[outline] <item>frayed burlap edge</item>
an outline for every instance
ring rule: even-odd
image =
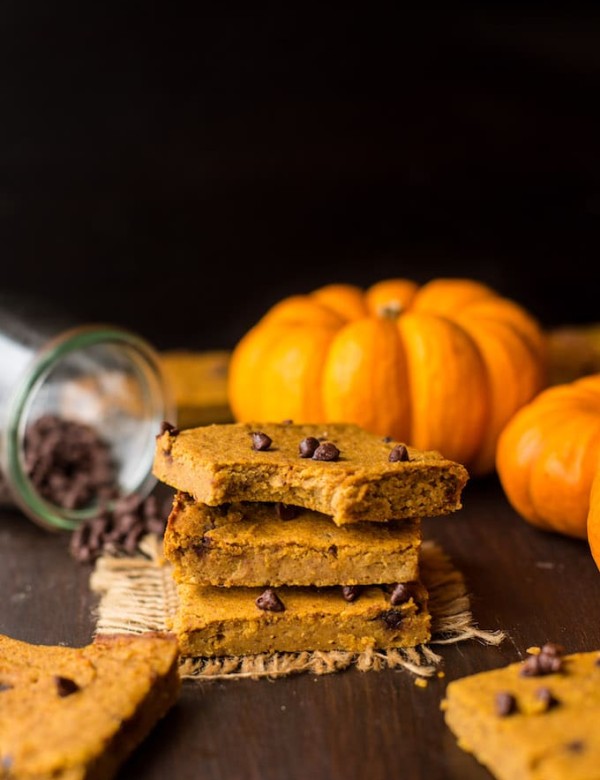
[[[428,604],[432,619],[432,634],[429,642],[415,647],[383,651],[371,650],[359,653],[338,651],[319,651],[202,658],[182,657],[179,671],[183,678],[240,679],[276,678],[301,673],[320,675],[341,671],[353,666],[361,671],[392,669],[403,669],[419,677],[430,677],[437,673],[443,659],[432,647],[474,639],[488,645],[499,645],[505,637],[505,632],[481,630],[474,622],[465,580],[439,545],[433,541],[424,540],[421,552],[421,577],[430,594]],[[139,634],[148,631],[165,631],[170,617],[174,615],[177,607],[177,595],[169,564],[161,557],[161,543],[157,536],[149,535],[142,540],[139,556],[102,555],[96,562],[90,581],[90,588],[100,596],[96,612],[95,635],[117,632]]]

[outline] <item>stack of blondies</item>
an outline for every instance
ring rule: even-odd
[[[421,518],[447,514],[461,508],[461,493],[469,477],[465,468],[435,452],[421,451],[346,423],[315,425],[286,422],[215,424],[179,430],[166,422],[157,440],[154,468],[155,477],[176,490],[163,541],[164,556],[171,564],[178,595],[178,609],[171,627],[178,637],[182,656],[204,657],[266,653],[339,650],[353,652],[415,646],[429,641],[431,628],[427,591],[420,578]]]

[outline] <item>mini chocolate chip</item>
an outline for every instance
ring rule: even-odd
[[[505,717],[514,713],[517,709],[517,703],[515,697],[510,692],[501,691],[496,694],[495,699],[495,712],[501,717]]]
[[[87,543],[90,535],[91,527],[91,523],[80,523],[71,534],[70,544],[74,550]]]
[[[158,499],[155,495],[149,495],[144,502],[140,502],[142,510],[143,515],[145,518],[149,518],[157,516],[160,512],[159,504]]]
[[[103,540],[103,544],[107,542],[114,542],[121,543],[124,539],[124,535],[118,527],[115,527],[104,536]]]
[[[179,429],[168,421],[162,421],[160,428],[159,436],[167,432],[171,436],[176,436],[180,433]]]
[[[320,444],[315,450],[312,456],[312,459],[320,461],[335,461],[339,459],[340,452],[336,445],[328,440]]]
[[[395,585],[392,591],[390,599],[391,604],[395,606],[406,602],[414,595],[415,583],[411,582],[407,582],[405,583],[399,583]]]
[[[309,436],[301,440],[299,444],[299,451],[300,457],[305,458],[311,458],[319,445],[319,441],[317,438]]]
[[[546,655],[556,657],[561,656],[564,652],[564,648],[560,645],[552,642],[548,642],[543,645],[540,652],[541,655]]]
[[[256,431],[251,433],[252,441],[252,445],[253,449],[260,451],[264,451],[269,449],[272,443],[272,438],[263,432]]]
[[[122,542],[123,550],[130,555],[132,555],[136,552],[138,544],[143,535],[144,531],[142,524],[140,523],[132,527],[126,534]]]
[[[74,550],[71,551],[72,556],[77,562],[82,563],[88,563],[94,560],[97,554],[97,551],[93,551],[92,548],[85,544],[86,545],[81,545]]]
[[[277,502],[276,509],[278,517],[282,520],[289,520],[293,519],[299,515],[300,511],[297,506],[283,503],[284,502]]]
[[[389,443],[393,440],[391,436],[384,436],[382,440],[385,443]]]
[[[124,534],[128,533],[134,526],[140,522],[139,516],[137,512],[130,512],[128,511],[119,516],[118,517],[118,527],[121,533]]]
[[[393,462],[408,461],[409,457],[408,450],[404,444],[396,444],[391,450],[389,454],[389,461]]]
[[[9,684],[1,683],[0,684],[0,692],[7,691],[5,690],[10,690],[13,686]]]
[[[262,610],[280,612],[285,610],[286,608],[273,588],[268,588],[256,599],[255,603],[258,608]]]
[[[293,424],[293,420],[289,418],[282,420],[282,425],[291,425]]]
[[[75,693],[80,690],[76,682],[69,678],[61,676],[55,676],[54,679],[56,686],[58,695],[61,697],[66,697]]]
[[[529,657],[523,662],[520,673],[521,676],[542,676],[560,671],[562,667],[562,659],[559,657],[545,654],[541,652],[537,655],[533,655]]]
[[[560,656],[549,655],[541,652],[538,657],[541,674],[549,674],[557,672],[561,670],[563,665],[563,662]]]
[[[136,493],[132,493],[132,494],[120,497],[118,501],[115,504],[114,513],[120,516],[124,516],[125,514],[134,513],[139,509],[142,502],[142,497]]]
[[[388,628],[392,629],[396,629],[401,625],[403,618],[402,611],[391,609],[380,613],[379,617],[381,618]]]
[[[566,744],[566,748],[571,752],[576,753],[582,753],[585,749],[585,742],[582,740],[574,740]]]
[[[541,674],[540,668],[539,657],[536,655],[531,655],[524,660],[521,667],[520,672],[519,671],[520,676],[537,676]]]
[[[333,544],[329,546],[327,551],[332,557],[337,558],[338,550],[338,549],[337,545]]]
[[[535,694],[535,698],[543,705],[545,711],[558,704],[557,700],[553,695],[549,688],[543,687],[536,690]]]
[[[166,523],[165,519],[158,517],[153,517],[146,520],[147,530],[151,533],[160,536],[164,534],[165,530]]]
[[[104,513],[89,521],[88,525],[89,527],[89,538],[90,544],[95,545],[99,544],[108,531],[111,524],[110,517]]]
[[[362,591],[362,587],[359,585],[350,585],[346,586],[342,586],[342,595],[345,601],[350,602],[355,601],[359,596]]]

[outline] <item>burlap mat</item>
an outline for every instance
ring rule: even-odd
[[[499,645],[506,636],[503,631],[488,631],[478,628],[471,613],[469,594],[463,577],[440,547],[429,539],[422,543],[421,564],[421,577],[429,592],[429,607],[432,617],[432,637],[428,643],[416,647],[358,653],[337,651],[263,654],[243,657],[181,658],[180,669],[182,678],[241,679],[274,678],[299,673],[326,674],[354,667],[362,671],[390,669],[403,669],[421,678],[435,676],[442,663],[442,658],[432,647],[475,639],[485,644]],[[161,543],[157,536],[149,535],[143,539],[140,554],[134,557],[105,555],[97,559],[90,581],[90,588],[100,597],[95,613],[95,635],[120,632],[137,634],[152,630],[167,630],[167,622],[177,609],[177,595],[169,564],[161,558]]]

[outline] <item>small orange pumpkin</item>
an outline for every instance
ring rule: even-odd
[[[600,470],[598,470],[592,483],[592,488],[590,494],[590,502],[587,520],[587,535],[591,553],[598,569],[600,570]]]
[[[483,475],[495,469],[495,451],[498,434],[515,411],[537,394],[546,384],[546,339],[537,321],[527,310],[476,280],[456,278],[436,278],[421,286],[411,280],[402,278],[383,280],[365,289],[349,284],[329,284],[305,295],[290,296],[278,302],[245,334],[232,351],[228,379],[228,396],[232,414],[237,421],[292,419],[297,422],[352,421],[375,433],[389,435],[421,449],[435,449],[466,466],[472,475]]]
[[[565,384],[548,387],[516,413],[501,432],[497,449],[497,473],[506,495],[513,508],[528,522],[538,527],[577,538],[586,539],[592,482],[600,467],[600,374],[593,374]],[[593,528],[594,548],[597,549],[600,524],[600,487],[596,487],[593,516],[590,524]]]

